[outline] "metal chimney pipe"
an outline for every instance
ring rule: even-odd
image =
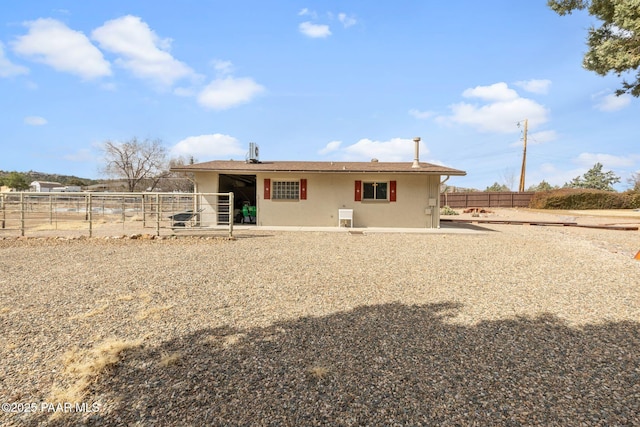
[[[416,136],[413,140],[415,144],[414,158],[412,166],[412,168],[420,168],[419,159],[419,144],[421,140],[421,138]]]

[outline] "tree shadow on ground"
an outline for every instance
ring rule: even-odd
[[[391,304],[363,307],[322,317],[307,317],[249,330],[228,328],[208,329],[127,355],[115,369],[92,387],[92,396],[104,398],[105,408],[85,421],[99,425],[131,424],[154,425],[563,425],[638,425],[640,410],[640,329],[638,323],[626,322],[571,328],[554,316],[482,322],[474,326],[458,325],[449,321],[461,307],[452,303],[418,306]]]

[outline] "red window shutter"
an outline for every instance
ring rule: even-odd
[[[271,187],[270,183],[270,179],[264,179],[264,198],[265,200],[270,199]]]
[[[362,182],[360,181],[355,181],[355,201],[361,201],[362,199]]]
[[[300,182],[300,199],[302,200],[306,200],[307,198],[307,179],[301,179]]]
[[[390,202],[396,202],[396,190],[397,184],[396,186],[396,181],[390,181],[389,185],[390,189],[389,198],[390,196]]]

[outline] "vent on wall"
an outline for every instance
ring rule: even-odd
[[[259,163],[259,148],[257,144],[252,142],[249,145],[248,162],[253,163]]]

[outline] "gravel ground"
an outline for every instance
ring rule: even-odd
[[[603,425],[640,425],[640,262],[632,258],[640,248],[640,232],[533,226],[482,225],[475,234],[340,233],[251,231],[238,232],[236,241],[214,238],[144,239],[1,239],[0,249],[0,402],[10,404],[0,416],[1,425]],[[64,406],[64,402],[79,402],[79,406]]]

